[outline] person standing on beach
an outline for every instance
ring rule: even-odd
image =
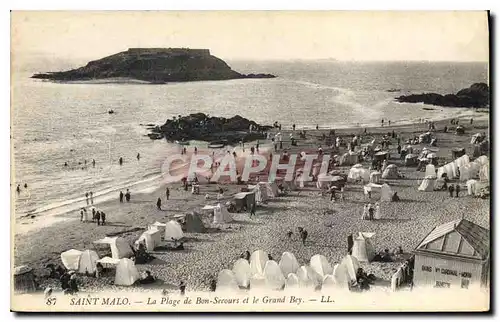
[[[87,191],[85,194],[86,200],[86,204],[89,205],[89,194]]]
[[[120,203],[124,203],[123,202],[124,195],[122,191],[120,191],[119,198]]]
[[[185,295],[186,283],[185,285],[184,281],[180,281],[179,287],[180,293],[183,297]]]
[[[105,225],[106,215],[102,210],[101,213],[101,225]]]
[[[95,167],[96,162],[94,158],[92,161],[92,165],[94,169]]]
[[[473,122],[473,118],[470,119],[470,123],[472,126]]]
[[[93,193],[91,190],[89,194],[90,198],[90,201],[93,206],[94,201],[93,200]]]
[[[256,206],[255,202],[253,203],[252,204],[250,213],[250,217],[251,217],[255,216]]]
[[[300,232],[300,236],[303,244],[303,246],[305,246],[306,238],[307,240],[308,232],[304,229],[303,228]]]
[[[84,214],[83,208],[82,210],[81,208],[80,215],[80,221],[83,222]]]
[[[161,198],[158,198],[156,203],[158,211],[159,210],[161,210],[161,205],[162,201],[161,203]]]
[[[20,185],[18,184],[16,188],[17,193],[20,194]]]
[[[100,225],[101,215],[100,211],[97,211],[95,216],[96,216],[97,223],[98,227]]]
[[[382,119],[381,121],[381,125],[383,128],[384,124],[384,119]]]
[[[401,154],[401,149],[402,149],[400,144],[398,144],[397,149],[398,154],[402,155]]]
[[[166,200],[169,200],[170,192],[169,188],[167,186],[166,191]]]
[[[119,159],[119,164],[121,167],[123,163],[123,159],[121,156]]]
[[[457,184],[455,190],[457,199],[459,196],[459,192],[460,194],[461,189],[459,184]]]
[[[140,158],[140,153],[137,153],[137,159],[139,162]]]
[[[296,127],[296,126],[294,123],[292,126],[292,130],[295,131]]]
[[[452,197],[453,197],[454,188],[453,185],[450,185],[448,188],[448,190],[451,198]]]
[[[92,222],[95,222],[96,216],[96,212],[95,208],[92,207]]]
[[[129,202],[130,202],[131,195],[129,189],[127,189],[125,196],[126,201]]]

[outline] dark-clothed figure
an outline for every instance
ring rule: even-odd
[[[161,210],[161,198],[158,198],[158,199],[156,203],[158,210]]]
[[[308,232],[304,229],[300,232],[300,236],[303,244],[305,247],[306,238],[307,240]]]
[[[119,198],[120,203],[124,203],[123,202],[124,195],[122,191],[120,191]]]
[[[452,197],[453,197],[454,188],[453,185],[449,185],[448,190],[451,198]]]
[[[181,281],[179,285],[180,294],[183,295],[185,295],[186,283],[185,285],[184,281]]]
[[[456,185],[455,191],[456,193],[456,197],[459,197],[460,189],[461,191],[460,185]]]
[[[97,225],[100,225],[101,215],[100,211],[97,211],[96,213],[96,217]]]
[[[170,192],[169,188],[167,186],[166,191],[166,200],[169,200]]]
[[[125,198],[127,202],[130,202],[131,196],[129,189],[128,188],[125,194]]]
[[[101,225],[105,225],[106,218],[106,214],[102,211],[101,212]]]

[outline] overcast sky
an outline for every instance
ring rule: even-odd
[[[177,47],[208,48],[215,55],[223,59],[331,59],[363,61],[423,60],[436,61],[488,61],[488,26],[486,12],[278,12],[119,12],[12,12],[12,51],[14,55],[35,53],[63,59],[95,59],[134,47]]]

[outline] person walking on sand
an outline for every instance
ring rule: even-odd
[[[308,232],[304,229],[303,228],[300,232],[300,236],[303,244],[303,246],[305,246],[306,238],[307,240]]]
[[[159,210],[161,210],[161,198],[158,198],[156,203],[158,211]]]
[[[95,167],[96,162],[94,158],[92,161],[92,165],[94,169]]]
[[[123,202],[124,195],[122,191],[120,191],[119,198],[120,203],[124,203]]]
[[[83,222],[84,216],[84,212],[82,208],[80,211],[80,221]]]
[[[139,162],[140,158],[140,153],[137,153],[137,159]]]
[[[167,186],[166,188],[166,200],[169,200],[170,192],[169,188]]]
[[[448,188],[448,190],[451,198],[452,197],[453,197],[454,188],[453,185],[450,185]]]
[[[457,199],[459,196],[459,192],[460,194],[461,189],[459,184],[457,184],[455,190]]]
[[[96,216],[96,209],[92,207],[92,222],[95,222]]]
[[[292,130],[295,131],[296,127],[296,124],[293,124],[292,126]]]
[[[384,119],[382,119],[381,121],[381,125],[383,128],[384,124]]]
[[[87,191],[85,194],[86,200],[86,204],[89,205],[89,194]]]
[[[20,194],[20,185],[18,184],[16,188],[17,193]]]
[[[93,197],[93,193],[91,190],[89,194],[91,204],[93,205],[94,203]]]
[[[254,202],[251,207],[250,216],[251,217],[255,216],[256,206],[255,202]]]
[[[121,167],[123,163],[123,159],[121,156],[119,159],[119,164]]]
[[[100,211],[97,211],[95,215],[96,217],[97,224],[98,226],[100,225],[101,215]]]
[[[101,225],[105,225],[106,218],[106,214],[102,211],[100,212],[101,214]]]
[[[131,196],[129,189],[127,189],[125,196],[126,201],[129,202],[130,202]]]
[[[470,123],[472,126],[473,122],[473,118],[470,119]]]

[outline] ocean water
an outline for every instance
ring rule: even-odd
[[[356,63],[321,61],[275,61],[271,62],[229,62],[232,68],[243,73],[259,72],[276,74],[279,78],[199,82],[158,85],[114,84],[58,84],[29,78],[29,73],[14,71],[12,82],[12,139],[14,174],[12,189],[18,184],[29,184],[15,199],[16,217],[32,214],[55,214],[73,210],[85,204],[85,192],[93,190],[96,202],[117,197],[119,191],[128,188],[134,193],[151,191],[158,186],[162,177],[161,166],[167,156],[178,151],[179,147],[162,140],[151,140],[145,135],[149,132],[142,124],[162,124],[172,116],[201,112],[216,116],[230,117],[238,114],[261,123],[271,124],[276,120],[286,127],[295,123],[298,128],[315,126],[340,128],[356,125],[379,125],[382,117],[396,124],[412,122],[420,118],[437,119],[473,112],[467,109],[434,107],[433,111],[423,110],[421,104],[401,104],[394,101],[394,97],[407,93],[436,92],[444,94],[455,92],[476,82],[488,82],[488,64],[476,63]],[[124,166],[118,166],[118,157],[124,157]],[[394,87],[402,92],[391,93],[386,91]],[[113,109],[116,113],[109,116],[108,109]],[[92,159],[97,160],[95,169],[91,164]],[[136,158],[137,152],[141,154],[140,162]]]

